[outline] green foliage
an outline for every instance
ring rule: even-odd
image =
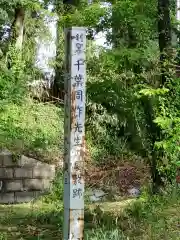
[[[145,89],[145,88],[139,91],[139,97],[143,96],[147,96],[149,97],[161,95],[165,94],[170,91],[169,90],[169,89],[164,88],[160,88],[152,89],[149,88]]]
[[[154,122],[161,128],[162,132],[162,139],[156,142],[156,148],[159,150],[163,149],[165,153],[161,163],[159,165],[159,170],[162,171],[167,171],[167,174],[171,175],[172,180],[176,175],[176,171],[178,166],[180,149],[179,143],[180,141],[180,126],[179,105],[180,97],[179,79],[172,79],[172,81],[168,84],[169,90],[170,88],[170,93],[167,94],[166,97],[161,98],[161,110],[155,119]]]
[[[22,59],[24,62],[25,66],[24,70],[26,74],[26,80],[31,81],[37,79],[39,79],[42,75],[42,74],[41,70],[36,67],[35,65],[37,54],[38,47],[40,42],[46,40],[50,40],[50,36],[49,31],[44,21],[45,16],[50,16],[50,12],[45,11],[42,8],[38,18],[32,18],[32,13],[31,11],[27,11],[25,15],[25,21],[24,26],[25,24],[25,29],[23,43],[22,55]],[[37,38],[39,42],[37,45]]]
[[[59,204],[59,201],[63,201],[63,186],[64,188],[63,183],[63,171],[61,170],[59,170],[56,175],[56,177],[53,182],[52,186],[51,193],[44,197],[43,200],[46,203],[51,203],[53,202]]]
[[[21,140],[26,149],[37,152],[49,149],[57,149],[59,139],[57,135],[58,131],[57,122],[63,120],[56,117],[60,111],[51,105],[36,104],[31,102],[27,103],[27,82],[41,77],[41,72],[34,65],[37,48],[36,39],[43,40],[49,37],[44,21],[44,16],[53,14],[46,9],[50,3],[54,5],[53,11],[59,16],[58,25],[57,54],[56,61],[52,63],[56,68],[56,90],[61,89],[63,84],[64,46],[63,28],[69,26],[86,26],[89,31],[88,37],[87,64],[87,114],[86,125],[87,141],[92,157],[101,162],[109,156],[115,156],[118,160],[119,156],[130,151],[149,158],[150,165],[155,151],[159,158],[157,166],[159,170],[173,179],[179,155],[179,88],[178,81],[170,76],[168,84],[161,86],[161,80],[162,66],[159,61],[158,32],[157,24],[158,16],[156,1],[126,0],[108,1],[109,5],[102,6],[100,0],[94,1],[89,5],[86,0],[76,1],[74,5],[63,5],[62,1],[44,1],[16,0],[12,1],[0,0],[0,23],[1,37],[5,32],[4,25],[11,27],[14,17],[14,10],[20,5],[25,11],[23,48],[21,53],[16,52],[10,45],[9,36],[6,40],[0,40],[0,46],[2,58],[0,62],[0,99],[2,107],[0,119],[0,124],[3,134],[9,143],[17,139]],[[108,49],[95,47],[92,40],[95,34],[101,31],[107,33],[107,45],[112,46]],[[43,112],[43,118],[46,111],[54,120],[54,126],[47,120],[43,124],[43,130],[39,125],[42,119],[39,115],[31,118],[32,126],[27,123],[28,110],[34,115],[34,111]],[[173,56],[171,61],[165,61],[164,66],[171,75],[174,67]],[[173,2],[171,8],[172,29],[177,28]],[[35,122],[34,118],[38,118],[39,122]],[[33,18],[32,13],[38,14]],[[164,152],[163,158],[159,155]],[[8,64],[12,68],[7,68]]]
[[[85,212],[86,221],[85,222],[85,233],[84,240],[108,240],[106,239],[114,240],[125,240],[132,239],[136,240],[143,239],[152,240],[159,239],[178,240],[179,238],[179,227],[178,223],[179,219],[180,202],[179,193],[174,193],[170,191],[167,196],[146,197],[146,199],[135,200],[130,203],[126,203],[126,201],[115,203],[114,207],[112,212],[109,208],[105,210],[103,203],[100,207],[101,207],[103,213],[94,215],[95,212],[88,207]],[[0,239],[5,240],[12,239],[22,239],[20,238],[36,240],[37,239],[41,240],[43,239],[47,240],[53,237],[54,240],[62,239],[63,212],[62,203],[61,201],[48,203],[48,204],[42,201],[38,201],[31,204],[25,204],[1,206],[0,205],[1,215],[0,223],[3,229],[0,236]],[[109,217],[111,221],[109,225],[105,224],[105,218]],[[142,210],[143,213],[140,219],[136,214]]]
[[[89,6],[85,6],[84,8],[77,9],[77,10],[70,14],[66,12],[67,13],[63,16],[62,21],[68,26],[72,26],[73,24],[79,26],[84,26],[93,27],[97,25],[100,18],[104,16],[105,10],[102,8],[101,8],[99,3],[94,3]]]
[[[24,74],[24,63],[21,59],[21,54],[18,52],[12,47],[8,48],[10,49],[8,53],[7,54],[7,58],[9,57],[12,67],[10,70],[6,68],[5,64],[1,66],[0,86],[1,92],[0,90],[0,94],[1,108],[3,108],[3,102],[8,102],[6,101],[15,102],[19,102],[23,100],[26,93],[26,83],[24,80],[25,75]]]
[[[94,55],[89,56],[88,63],[88,80],[87,89],[88,97],[87,112],[88,116],[87,121],[87,130],[91,130],[93,136],[96,148],[97,144],[101,142],[102,150],[110,155],[117,155],[127,151],[127,147],[138,152],[144,151],[148,146],[149,142],[147,136],[145,125],[145,117],[141,103],[137,98],[135,93],[139,92],[140,86],[144,82],[146,81],[147,77],[151,77],[150,73],[151,69],[148,63],[149,72],[146,72],[146,76],[134,73],[128,63],[125,68],[124,63],[129,56],[126,51],[116,52],[112,50],[107,51],[101,51],[98,56]],[[140,54],[135,61],[139,61],[142,57]],[[149,62],[153,62],[154,56],[153,54],[150,60],[149,58]],[[132,59],[128,61],[132,63]]]
[[[156,39],[156,30],[153,25],[156,19],[156,3],[150,1],[145,4],[141,1],[117,1],[112,6],[112,15],[109,15],[109,9],[105,9],[105,16],[99,24],[97,29],[102,29],[107,31],[108,42],[116,45],[110,50],[93,50],[99,53],[88,56],[88,81],[87,90],[88,98],[87,115],[88,113],[87,126],[88,132],[92,133],[91,139],[95,146],[94,150],[95,154],[103,153],[117,156],[127,151],[128,148],[139,153],[146,154],[149,150],[149,135],[146,128],[145,117],[141,101],[136,98],[140,90],[143,91],[145,85],[151,84],[151,90],[156,80],[159,73],[158,65],[158,49]],[[112,33],[108,30],[113,26]],[[96,146],[98,142],[100,147]],[[131,41],[134,41],[133,45]]]
[[[149,239],[147,240],[156,239],[163,237],[174,240],[179,238],[179,231],[178,226],[176,223],[179,217],[180,198],[179,192],[174,189],[176,188],[171,188],[167,190],[166,195],[153,197],[146,193],[143,193],[143,195],[140,199],[127,203],[123,202],[115,203],[112,212],[107,205],[107,209],[103,205],[100,205],[101,210],[101,214],[97,214],[93,219],[95,223],[95,227],[94,231],[86,231],[87,235],[93,239],[110,239],[114,237],[113,239]],[[108,224],[104,224],[108,217],[110,221]],[[125,204],[125,207],[120,205]],[[119,238],[118,238],[117,234],[119,234]]]
[[[48,161],[56,161],[58,156],[62,154],[63,145],[62,140],[63,134],[63,118],[62,111],[58,108],[50,104],[35,103],[31,100],[26,100],[23,104],[19,105],[13,104],[5,104],[1,110],[0,119],[0,142],[1,146],[20,153],[25,153],[30,154],[41,157]],[[62,143],[61,145],[58,144]]]
[[[167,84],[161,86],[161,79],[162,69],[159,63],[158,34],[156,26],[157,22],[157,16],[156,1],[148,1],[145,3],[142,1],[113,1],[110,10],[113,14],[109,14],[109,9],[106,8],[104,18],[100,22],[97,29],[102,29],[107,31],[108,43],[112,43],[113,48],[109,50],[97,49],[95,54],[88,55],[88,83],[87,87],[88,99],[87,111],[88,117],[87,121],[88,139],[90,143],[91,149],[96,158],[103,159],[102,155],[119,155],[125,152],[129,149],[149,158],[149,163],[152,167],[154,152],[157,156],[157,170],[162,173],[164,177],[174,181],[179,154],[179,88],[178,81],[174,79],[174,67],[175,65],[173,55],[170,60],[165,61],[163,66],[169,77]],[[171,26],[174,27],[174,22]],[[112,31],[109,30],[112,26]]]
[[[98,239],[105,240],[107,239],[112,240],[124,240],[126,239],[123,235],[118,229],[109,231],[102,229],[98,230],[94,230],[90,232],[89,230],[86,234],[86,238],[84,239],[89,240],[100,240]]]
[[[151,39],[156,35],[156,30],[155,26],[156,18],[156,1],[145,1],[147,2],[141,1],[120,0],[112,4],[112,15],[110,21],[114,29],[113,34],[110,34],[110,39],[115,42],[116,46],[124,46],[124,45],[132,47],[137,46],[147,45],[147,42]],[[108,23],[110,18],[107,18]],[[109,29],[109,23],[108,26]]]
[[[54,4],[54,10],[59,17],[58,26],[57,58],[55,64],[58,71],[57,80],[63,75],[64,44],[63,26],[81,25],[93,30],[93,34],[102,31],[107,33],[107,44],[112,47],[108,49],[93,46],[92,37],[88,35],[87,68],[87,107],[86,130],[87,148],[97,163],[106,164],[105,160],[113,156],[117,158],[129,152],[148,157],[150,166],[152,166],[153,158],[157,154],[155,169],[164,176],[165,180],[169,179],[174,182],[177,167],[179,167],[180,137],[180,87],[179,80],[174,77],[173,73],[175,65],[173,58],[160,64],[159,55],[157,23],[158,17],[156,0],[123,0],[111,1],[111,6],[102,8],[98,0],[89,5],[84,0],[76,2],[75,6],[63,6],[62,1],[0,0],[0,37],[7,33],[3,26],[11,26],[14,19],[14,11],[19,5],[25,9],[25,28],[22,52],[17,52],[10,44],[10,38],[0,40],[0,53],[1,57],[0,64],[0,147],[7,148],[13,152],[27,154],[42,160],[52,161],[61,159],[63,150],[63,111],[58,107],[49,103],[38,103],[28,98],[27,82],[41,75],[40,71],[34,67],[34,62],[37,48],[35,38],[42,40],[49,37],[43,20],[45,15],[51,14],[46,10],[49,3]],[[126,211],[122,205],[115,207],[114,212],[106,211],[97,209],[91,214],[88,208],[86,214],[85,239],[115,239],[179,239],[179,228],[177,224],[179,216],[179,193],[177,189],[167,187],[164,196],[149,197],[147,193],[143,194],[140,199],[133,201]],[[27,220],[37,228],[38,224],[46,224],[45,229],[41,226],[40,230],[35,238],[41,239],[62,239],[62,208],[61,204],[63,192],[63,175],[61,171],[56,176],[51,193],[43,199],[42,208],[48,205],[47,209],[42,211],[38,206],[35,213],[28,215]],[[169,78],[162,87],[161,80],[162,70],[166,70]],[[17,238],[20,239],[20,235],[27,236],[31,230],[27,232],[23,221],[23,230]],[[177,23],[174,19],[176,14],[172,11],[172,28],[177,28]],[[9,238],[9,233],[2,233],[1,239]],[[34,11],[39,15],[32,19]],[[52,232],[47,231],[47,223],[49,229],[54,228]],[[3,220],[7,226],[7,221]]]

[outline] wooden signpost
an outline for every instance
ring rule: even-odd
[[[80,240],[84,239],[84,166],[85,144],[85,131],[84,127],[85,119],[85,91],[86,69],[85,55],[86,45],[86,32],[85,28],[73,27],[69,29],[66,29],[65,33],[66,51],[66,65],[65,88],[65,108],[64,145],[65,150],[64,151],[64,233],[63,240]]]

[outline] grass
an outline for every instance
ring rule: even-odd
[[[139,199],[135,199],[124,200],[117,202],[107,202],[99,204],[86,204],[85,219],[85,240],[157,240],[157,239],[172,240],[180,240],[180,195],[172,191],[165,196],[159,196],[155,197],[143,196]],[[62,152],[63,144],[63,111],[50,103],[36,103],[29,99],[20,106],[16,104],[9,103],[0,109],[0,147],[5,147],[13,152],[28,154],[33,153],[33,156],[46,161],[58,160]],[[60,180],[62,176],[60,176],[56,183],[52,192],[48,199],[31,204],[24,204],[13,206],[4,206],[0,205],[0,240],[56,240],[62,239],[62,224],[63,220],[62,199],[62,185]],[[99,155],[98,147],[93,149],[92,144],[88,143],[89,149],[91,153],[95,153],[97,158]]]
[[[4,147],[15,153],[21,154],[22,153],[33,156],[37,158],[42,159],[46,161],[58,160],[61,156],[63,149],[63,120],[64,122],[63,110],[49,103],[37,103],[30,99],[26,99],[22,105],[12,104],[14,103],[8,103],[0,109],[0,147]]]
[[[6,101],[1,103],[0,112],[0,148],[5,148],[17,155],[23,154],[48,162],[57,161],[61,158],[63,153],[64,133],[64,109],[50,103],[37,102],[30,98],[24,98],[23,104],[19,104]],[[107,148],[113,149],[111,142],[116,143],[116,150],[120,148],[117,146],[121,145],[117,139],[107,138],[107,141],[105,141],[105,135],[101,134],[99,137],[107,143],[98,143],[97,141],[93,142],[90,139],[90,131],[87,134],[87,144],[91,157],[92,158],[99,161],[104,159],[105,156],[108,157],[110,152]],[[105,127],[104,126],[104,130],[100,129],[105,132]]]
[[[127,201],[111,203],[102,203],[99,205],[89,205],[85,212],[85,240],[126,240],[130,239],[135,240],[155,240],[159,239],[176,240],[180,239],[180,197],[176,194],[172,194],[167,196],[150,197],[143,197],[136,200],[130,199]],[[37,239],[42,240],[56,240],[62,239],[62,231],[63,211],[61,202],[51,204],[40,201],[33,204],[24,204],[13,206],[0,206],[0,240],[18,240],[20,239],[33,240]]]

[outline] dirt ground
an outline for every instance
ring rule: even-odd
[[[136,158],[131,161],[127,160],[127,161],[123,159],[123,160],[116,161],[107,164],[103,166],[96,166],[90,162],[86,164],[86,169],[85,173],[86,183],[89,187],[97,187],[113,189],[120,192],[120,193],[125,194],[127,193],[128,189],[135,187],[140,188],[143,186],[147,185],[150,181],[150,175],[149,166],[145,164],[143,160]]]

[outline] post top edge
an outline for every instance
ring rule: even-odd
[[[73,30],[77,29],[78,30],[86,30],[88,28],[84,27],[77,27],[73,26],[75,27],[64,28],[67,30]]]

